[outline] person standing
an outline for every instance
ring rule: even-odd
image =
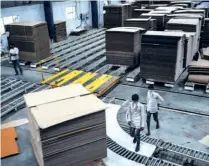
[[[14,75],[18,75],[19,74],[18,69],[19,69],[21,76],[23,73],[23,72],[19,62],[19,49],[12,44],[10,46],[10,51],[9,51],[11,62],[12,60],[13,67],[15,71],[16,74]]]
[[[140,132],[144,130],[144,113],[145,113],[144,109],[144,105],[139,102],[139,96],[137,94],[133,94],[135,95],[132,95],[132,102],[130,102],[128,109],[126,113],[126,119],[130,128],[130,134],[133,138],[134,136],[133,143],[137,143],[136,146],[135,150],[137,153],[140,149]]]
[[[158,116],[159,104],[159,100],[164,101],[164,100],[158,93],[154,92],[154,87],[153,85],[149,85],[148,88],[149,89],[147,95],[147,127],[148,131],[146,135],[149,136],[150,134],[150,125],[151,115],[153,115],[153,118],[156,123],[156,129],[159,129],[160,125],[159,124]]]

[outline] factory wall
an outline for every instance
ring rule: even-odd
[[[76,27],[81,27],[92,26],[91,13],[91,6],[89,1],[82,0],[80,1],[76,1],[58,2],[53,2],[52,5],[53,9],[53,13],[54,21],[59,20],[65,20],[66,22],[67,30],[67,34],[69,34],[71,30],[78,28]],[[72,19],[67,18],[66,13],[66,8],[68,8],[69,7],[75,7],[75,18],[70,18]],[[81,22],[80,18],[80,14],[82,13],[84,14],[88,13],[88,18],[86,22],[84,21]]]
[[[1,16],[2,18],[12,16],[18,16],[18,21],[45,21],[43,6],[43,4],[38,4],[34,5],[30,5],[14,7],[6,8],[2,8],[1,11]]]

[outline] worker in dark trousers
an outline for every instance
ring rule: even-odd
[[[134,136],[133,143],[137,143],[136,146],[135,150],[137,153],[140,149],[140,132],[144,130],[144,115],[145,111],[144,109],[144,105],[139,102],[139,96],[137,94],[133,94],[135,95],[132,95],[132,102],[130,102],[126,115],[126,119],[130,128],[130,134],[133,138]]]
[[[14,75],[18,75],[19,74],[18,69],[19,69],[21,76],[23,73],[23,72],[19,62],[19,49],[12,44],[10,46],[10,51],[9,51],[11,62],[12,60],[13,67],[15,71],[16,74]]]
[[[150,134],[150,125],[151,115],[153,115],[153,119],[155,120],[156,124],[156,129],[159,129],[160,125],[159,124],[158,114],[159,106],[159,100],[164,101],[164,100],[158,93],[154,92],[154,87],[153,85],[149,85],[148,88],[149,89],[147,95],[147,127],[148,131],[146,135],[149,136]]]

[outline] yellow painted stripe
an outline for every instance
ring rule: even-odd
[[[106,82],[112,78],[112,76],[111,75],[107,75],[105,74],[101,76],[94,81],[88,85],[87,84],[86,89],[90,91],[91,92],[93,92],[101,86]]]
[[[78,79],[72,82],[71,84],[78,84],[76,83],[84,84],[85,83],[97,75],[97,73],[93,73],[89,72],[87,73]]]
[[[43,84],[41,85],[46,84],[50,81],[63,74],[69,71],[70,70],[66,69],[62,71],[49,77],[41,82],[40,84]]]
[[[73,71],[66,75],[57,80],[56,80],[49,85],[53,86],[61,86],[68,81],[72,79],[82,73],[84,71],[73,70],[75,71]]]

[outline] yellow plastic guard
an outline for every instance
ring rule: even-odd
[[[73,71],[66,75],[62,77],[57,80],[56,80],[50,84],[50,85],[54,87],[57,86],[61,86],[68,81],[72,79],[82,73],[84,71],[73,70],[75,71]]]
[[[85,83],[97,75],[97,73],[93,73],[89,72],[87,73],[81,77],[77,79],[71,83],[69,84],[78,84],[76,83],[84,84]]]
[[[66,69],[58,73],[53,75],[42,81],[41,82],[40,84],[43,84],[41,85],[46,84],[50,81],[63,74],[69,71],[70,70]]]
[[[106,82],[112,78],[113,76],[105,74],[101,76],[94,81],[88,85],[87,84],[86,89],[90,91],[91,92],[93,92],[101,86]]]

